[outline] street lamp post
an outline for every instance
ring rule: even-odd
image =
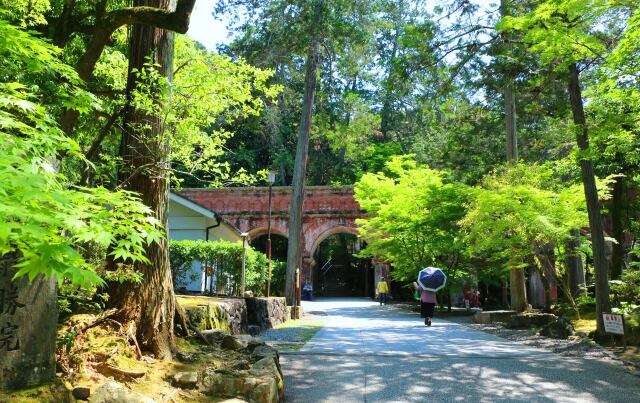
[[[246,276],[246,240],[249,234],[245,232],[241,233],[241,234],[243,246],[242,253],[242,258],[241,279],[241,283],[240,296],[243,297],[245,296]]]
[[[267,259],[268,263],[267,268],[267,274],[266,295],[267,299],[270,295],[271,266],[271,226],[272,204],[272,185],[274,184],[276,175],[276,171],[269,171],[268,176],[269,189],[268,202],[268,226],[267,249]]]

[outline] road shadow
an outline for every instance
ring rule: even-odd
[[[404,356],[284,354],[282,358],[286,387],[286,402],[366,402],[468,401],[491,402],[501,401],[544,402],[630,402],[640,400],[640,384],[637,377],[625,372],[620,367],[596,361],[559,357],[546,357],[493,358]]]
[[[538,349],[531,348],[445,320],[435,319],[432,327],[424,327],[417,313],[390,306],[381,306],[362,299],[325,300],[312,305],[313,310],[327,313],[326,327],[307,345],[311,350],[282,354],[281,359],[286,385],[286,401],[293,402],[392,402],[468,401],[491,402],[499,401],[546,402],[592,401],[613,402],[640,401],[640,381],[622,367],[605,362],[565,357]]]

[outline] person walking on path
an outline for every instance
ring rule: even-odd
[[[387,303],[387,297],[389,289],[384,277],[380,277],[380,280],[377,285],[377,291],[379,299],[380,305],[382,305]]]
[[[426,319],[424,322],[426,326],[431,326],[431,319],[433,318],[435,306],[437,302],[436,296],[435,292],[425,290],[421,287],[415,281],[413,284],[416,290],[420,290],[421,319],[422,318]]]

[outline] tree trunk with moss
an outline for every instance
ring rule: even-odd
[[[121,143],[121,156],[124,163],[119,175],[125,189],[139,193],[143,202],[154,211],[155,216],[166,230],[168,221],[167,211],[169,188],[169,141],[165,133],[165,127],[161,113],[139,110],[132,105],[132,95],[139,83],[139,76],[134,72],[149,68],[148,63],[156,64],[155,68],[159,74],[171,81],[173,65],[173,32],[145,25],[134,25],[131,32],[129,50],[129,73],[127,85],[128,106],[124,116],[125,128]],[[124,323],[133,323],[141,348],[151,352],[160,358],[170,359],[175,351],[174,329],[175,301],[166,236],[162,241],[149,245],[146,252],[150,263],[137,263],[134,268],[143,275],[141,283],[128,282],[112,287],[109,303],[121,310],[119,317]],[[137,0],[135,6],[145,5],[169,9],[170,0],[150,0],[145,2]],[[156,105],[162,107],[163,88],[159,87],[150,96]]]
[[[619,279],[622,274],[624,266],[625,250],[625,240],[624,231],[626,218],[625,215],[626,206],[625,193],[625,177],[618,177],[614,183],[613,187],[610,207],[612,231],[612,236],[615,240],[612,246],[611,267],[611,279]]]
[[[581,93],[578,67],[575,63],[570,66],[569,71],[568,89],[573,117],[573,121],[576,126],[577,143],[581,153],[580,166],[586,201],[590,227],[594,268],[596,292],[596,308],[597,332],[601,335],[605,334],[604,324],[602,314],[610,312],[608,273],[608,265],[600,204],[592,161],[589,157],[589,141],[583,102]]]
[[[568,242],[566,246],[566,255],[568,292],[570,292],[573,298],[586,293],[585,272],[584,263],[582,257],[578,252],[578,248],[580,245],[579,235],[580,236],[579,230],[574,230],[572,233],[572,237]]]
[[[74,38],[74,34],[81,33],[87,38],[87,45],[76,64],[76,69],[80,78],[87,82],[90,80],[96,65],[105,48],[112,40],[112,36],[115,31],[123,26],[135,24],[143,24],[149,27],[156,27],[181,33],[187,33],[191,14],[195,4],[195,0],[187,0],[167,1],[163,3],[155,1],[134,1],[133,5],[122,3],[123,7],[107,10],[107,0],[102,0],[94,3],[92,11],[74,12],[81,5],[72,0],[64,4],[60,18],[49,19],[48,24],[49,28],[46,32],[56,45],[62,48]],[[64,132],[68,134],[73,131],[80,115],[78,111],[68,108],[62,115],[61,126]],[[91,19],[91,23],[87,26],[87,19]]]

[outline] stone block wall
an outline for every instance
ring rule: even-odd
[[[215,298],[197,297],[192,299],[188,297],[178,297],[178,301],[185,309],[192,324],[200,324],[200,330],[206,330],[219,329],[231,334],[239,334],[246,333],[247,329],[247,306],[245,300],[241,298]]]
[[[473,317],[473,322],[480,324],[488,324],[496,322],[506,322],[510,320],[512,316],[516,314],[516,311],[506,310],[501,310],[497,311],[484,311],[475,313]]]
[[[254,325],[259,327],[261,331],[272,328],[284,322],[288,319],[288,313],[286,303],[286,299],[283,297],[259,298],[245,298],[247,309],[247,317],[249,325]]]
[[[249,325],[259,326],[260,332],[274,327],[289,319],[285,297],[259,298],[222,298],[200,297],[178,296],[178,303],[185,309],[192,324],[199,325],[200,330],[208,330],[219,329],[233,335],[247,333]]]

